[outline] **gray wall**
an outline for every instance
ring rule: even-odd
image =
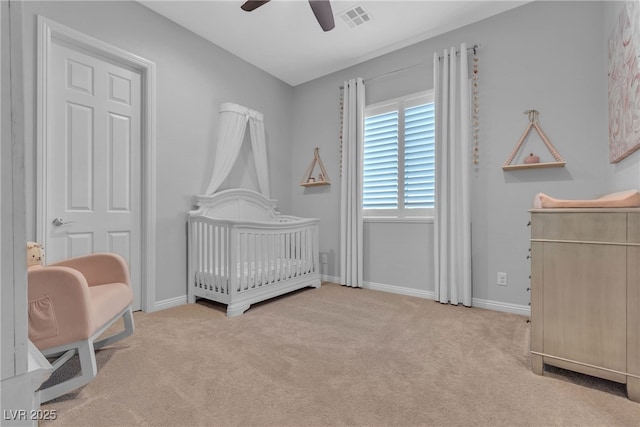
[[[535,2],[293,88],[134,2],[23,2],[26,128],[27,239],[35,239],[35,102],[36,14],[41,15],[157,63],[157,217],[156,302],[184,296],[186,272],[184,218],[192,196],[205,190],[211,171],[219,103],[234,101],[265,113],[272,196],[279,200],[280,211],[321,218],[320,249],[328,254],[329,263],[322,271],[326,277],[338,276],[340,174],[339,169],[339,86],[347,79],[361,75],[366,79],[420,63],[417,68],[385,78],[370,81],[367,85],[367,101],[371,103],[432,87],[432,54],[459,42],[480,43],[480,164],[472,176],[474,298],[524,306],[528,303],[528,210],[537,191],[564,198],[588,198],[619,189],[639,187],[640,154],[634,154],[616,166],[607,164],[607,73],[606,41],[621,8],[621,3],[585,2]],[[365,281],[427,294],[433,291],[432,223],[369,223],[365,225]],[[528,123],[523,111],[532,108],[539,109],[541,126],[568,163],[565,168],[505,172],[500,168]],[[312,158],[314,147],[318,147],[333,185],[305,188],[297,185]],[[232,182],[255,188],[255,177],[242,166],[250,162],[250,152],[245,150]],[[503,288],[496,285],[496,271],[508,272],[509,285]],[[547,155],[539,140],[532,138],[525,149]]]
[[[157,188],[157,217],[156,302],[186,295],[186,251],[185,216],[191,205],[191,196],[202,193],[206,188],[212,171],[219,105],[224,102],[236,102],[264,113],[268,151],[268,160],[272,171],[270,181],[273,197],[279,200],[282,211],[287,212],[291,209],[290,117],[292,110],[292,88],[286,84],[177,25],[135,2],[23,2],[26,119],[27,221],[27,237],[35,240],[35,176],[36,28],[36,18],[38,14],[154,62],[157,67]],[[251,188],[258,186],[251,182],[251,177],[235,172],[234,177]],[[246,149],[242,158],[247,161]]]
[[[482,44],[479,51],[480,115],[480,163],[472,175],[473,296],[477,299],[527,307],[529,300],[528,221],[534,195],[541,191],[560,198],[593,198],[614,190],[638,187],[638,155],[633,155],[616,166],[608,165],[607,76],[606,38],[602,2],[541,2],[537,1],[294,88],[293,173],[301,175],[312,154],[313,147],[318,147],[332,181],[331,187],[305,189],[295,186],[291,192],[295,214],[321,217],[322,234],[319,250],[329,253],[329,264],[322,273],[328,276],[339,276],[339,222],[339,86],[347,79],[359,76],[366,79],[420,63],[424,65],[388,77],[372,80],[367,85],[367,104],[433,87],[432,78],[432,53],[464,42]],[[365,227],[365,281],[416,290],[427,294],[433,291],[432,224],[367,223]],[[503,171],[501,167],[529,122],[523,111],[533,108],[539,110],[541,127],[567,162],[565,168]],[[545,162],[553,159],[535,135],[525,145],[524,150],[537,152]],[[497,271],[508,272],[508,287],[497,286]],[[617,13],[610,9],[608,19],[613,19]],[[620,7],[616,3],[606,5],[606,9]]]

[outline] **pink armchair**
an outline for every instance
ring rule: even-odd
[[[54,371],[59,368],[77,352],[79,356],[81,368],[80,375],[65,381],[40,390],[41,402],[46,402],[65,394],[88,383],[96,376],[97,370],[95,356],[95,350],[120,340],[132,334],[134,330],[134,325],[131,307],[133,300],[133,293],[131,289],[128,268],[124,259],[118,255],[110,253],[97,253],[74,258],[45,266],[31,266],[28,271],[29,324],[29,338],[40,351],[48,358],[56,358],[52,364]],[[110,336],[96,341],[111,325],[121,317],[124,321],[124,329]]]

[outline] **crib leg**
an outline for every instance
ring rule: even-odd
[[[191,303],[191,304],[196,302],[196,298],[194,294],[194,292],[191,286],[194,286],[190,283],[188,283],[187,296],[187,303]]]
[[[241,303],[232,303],[227,306],[227,317],[233,317],[238,316],[242,314],[247,310],[249,309],[250,305],[251,304]]]

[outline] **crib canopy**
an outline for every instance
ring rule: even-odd
[[[207,196],[215,193],[220,187],[231,171],[236,161],[240,151],[248,122],[250,131],[251,143],[260,191],[266,198],[270,197],[268,168],[264,125],[262,113],[234,103],[223,103],[220,107],[219,127],[218,131],[216,152],[212,176],[206,192]]]

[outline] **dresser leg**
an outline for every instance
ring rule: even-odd
[[[539,375],[543,375],[543,357],[539,355],[535,354],[531,354],[531,368],[533,373]]]
[[[640,402],[640,378],[627,377],[627,393],[629,399],[635,402]]]

